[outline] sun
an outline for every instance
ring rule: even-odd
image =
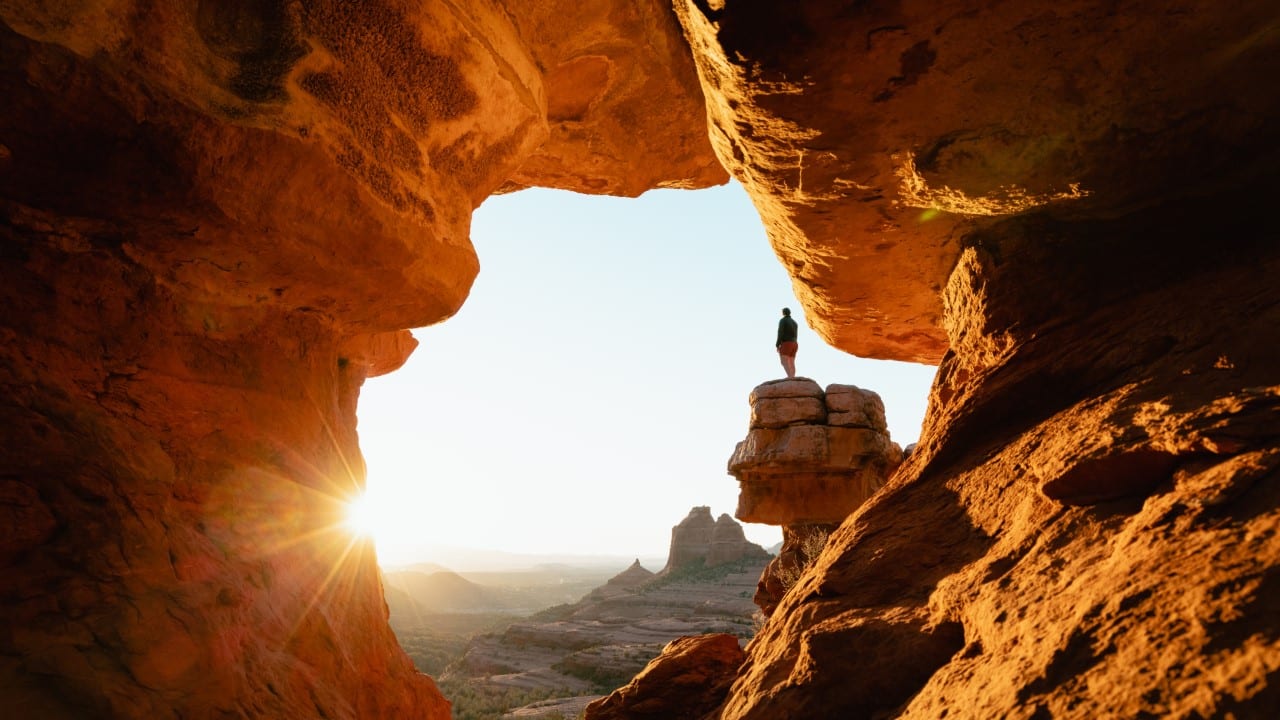
[[[375,504],[368,494],[360,494],[348,502],[345,514],[344,524],[350,532],[356,535],[370,538],[374,538],[380,525],[380,517]]]

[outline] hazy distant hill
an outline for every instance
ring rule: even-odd
[[[456,613],[506,613],[514,617],[528,615],[548,607],[575,601],[627,566],[616,559],[612,564],[586,567],[552,564],[520,570],[470,572],[454,572],[426,562],[405,570],[385,571],[383,577],[393,628],[398,630],[422,624],[429,615]]]
[[[431,560],[414,563],[383,564],[383,569],[388,572],[417,571],[426,573],[452,570],[464,576],[474,572],[491,572],[524,571],[557,566],[578,570],[613,568],[615,572],[632,562],[633,556],[592,555],[580,554],[530,554],[471,548],[447,547],[422,548],[420,556]],[[641,555],[641,561],[659,568],[665,557]]]
[[[454,572],[446,570],[428,573],[414,571],[384,573],[384,580],[386,587],[400,590],[408,596],[417,610],[426,613],[505,609],[508,603],[496,590],[482,586],[465,578]]]
[[[398,587],[393,586],[384,582],[384,593],[389,612],[389,622],[393,629],[400,627],[414,627],[423,624],[426,620],[426,614],[406,591]]]
[[[449,572],[454,570],[449,567],[432,562],[420,562],[414,564],[403,566],[394,566],[385,568],[385,572],[417,572],[425,574],[430,574],[438,572]]]

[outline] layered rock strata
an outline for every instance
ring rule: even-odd
[[[701,186],[725,179],[706,139],[701,92],[669,5],[661,2],[569,4],[343,2],[271,3],[124,0],[110,3],[7,2],[0,8],[0,456],[0,705],[22,717],[448,717],[448,707],[429,678],[417,674],[390,634],[373,552],[342,527],[343,504],[362,489],[364,470],[356,440],[355,401],[364,378],[398,368],[416,344],[405,329],[436,323],[458,310],[479,267],[468,238],[471,211],[499,187],[536,184],[633,195],[653,186]]]
[[[833,529],[882,486],[903,458],[900,447],[889,438],[882,399],[876,393],[850,385],[831,384],[824,390],[808,377],[768,381],[750,391],[750,424],[747,438],[737,445],[727,467],[741,485],[737,516],[743,520],[783,526],[783,546],[762,575],[754,599],[766,617],[770,615],[801,570],[815,558]]]
[[[372,559],[335,530],[338,498],[361,485],[353,406],[362,377],[396,368],[414,344],[402,329],[436,322],[457,310],[478,267],[467,240],[470,211],[494,190],[532,184],[633,193],[642,185],[697,185],[713,174],[699,137],[749,192],[815,329],[837,347],[869,357],[941,363],[921,443],[892,482],[844,522],[754,643],[721,717],[1265,716],[1278,704],[1277,573],[1277,250],[1269,210],[1280,186],[1278,11],[1269,3],[1060,1],[839,3],[673,2],[706,103],[705,125],[664,2],[574,8],[551,3],[8,2],[0,7],[0,294],[0,519],[9,531],[0,542],[0,683],[5,707],[32,717],[445,716],[431,683],[413,674],[386,632]],[[601,35],[638,33],[646,50]]]
[[[753,389],[750,395],[751,419],[747,437],[737,445],[728,463],[728,470],[740,483],[740,494],[736,516],[743,521],[778,525],[839,523],[881,486],[903,457],[899,446],[890,440],[885,424],[883,404],[877,394],[847,385],[830,385],[826,391],[807,377],[769,381]]]
[[[834,717],[1268,717],[1280,701],[1280,640],[1275,631],[1280,569],[1280,426],[1280,290],[1273,280],[1280,254],[1265,208],[1280,186],[1280,95],[1261,89],[1280,69],[1277,9],[1254,5],[1069,2],[803,4],[676,2],[699,65],[718,154],[755,200],[815,329],[844,350],[886,358],[941,361],[920,443],[890,483],[844,521],[753,642],[719,718]]]
[[[743,559],[762,559],[768,557],[768,553],[760,546],[747,540],[742,527],[727,514],[723,514],[717,519],[713,519],[708,506],[695,506],[681,522],[672,528],[672,534],[667,563],[662,572],[667,573],[695,563],[709,567],[726,564]]]

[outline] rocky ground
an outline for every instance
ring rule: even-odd
[[[698,562],[644,580],[633,587],[605,584],[576,603],[554,607],[499,631],[474,637],[462,657],[448,667],[441,679],[446,691],[463,685],[475,691],[511,689],[558,695],[513,711],[512,717],[575,717],[580,704],[622,685],[639,672],[669,642],[682,636],[724,632],[748,640],[754,633],[752,596],[768,558],[747,558],[710,568]],[[550,701],[564,699],[568,705]]]

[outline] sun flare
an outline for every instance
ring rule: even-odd
[[[365,494],[361,494],[350,501],[347,506],[344,524],[352,533],[364,537],[375,538],[380,523],[376,507],[369,496]]]

